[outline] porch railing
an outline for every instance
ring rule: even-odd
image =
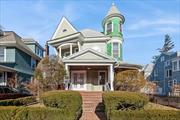
[[[105,84],[105,91],[110,91],[111,89],[110,90],[110,85],[107,81]]]

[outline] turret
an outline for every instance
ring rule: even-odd
[[[122,45],[123,41],[122,26],[123,22],[124,24],[125,19],[124,17],[117,8],[114,3],[113,3],[107,14],[102,23],[103,27],[104,34],[110,37],[111,37],[111,41],[110,39],[107,43],[107,54],[113,57],[114,57],[114,58],[117,62],[122,61]]]

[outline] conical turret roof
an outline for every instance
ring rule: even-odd
[[[120,12],[117,7],[116,7],[114,3],[112,3],[112,5],[109,10],[106,16],[108,16],[114,14],[120,14]]]

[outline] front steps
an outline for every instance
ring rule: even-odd
[[[105,115],[103,110],[104,110],[102,102],[102,92],[83,92],[85,91],[79,93],[82,95],[83,103],[82,107],[83,109],[82,118],[81,116],[80,120],[106,120]]]

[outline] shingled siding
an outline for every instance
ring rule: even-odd
[[[31,56],[30,56],[26,53],[18,49],[16,49],[16,59],[15,57],[16,61],[15,69],[16,69],[25,73],[32,74],[33,72],[31,68]]]
[[[6,47],[6,62],[15,62],[15,48],[11,47]]]

